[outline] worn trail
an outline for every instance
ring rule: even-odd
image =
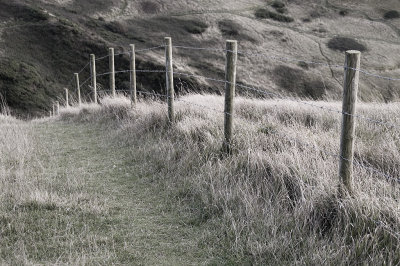
[[[116,147],[107,140],[107,134],[105,130],[91,124],[83,124],[60,122],[36,124],[37,139],[48,151],[51,159],[46,166],[49,172],[63,172],[67,175],[79,176],[78,181],[85,183],[85,191],[90,197],[97,198],[106,211],[101,212],[96,216],[91,218],[99,230],[93,229],[95,234],[101,235],[103,239],[112,239],[104,242],[110,254],[109,260],[102,262],[119,264],[174,265],[188,265],[209,263],[208,253],[204,247],[200,248],[198,242],[202,235],[201,227],[184,225],[177,212],[167,204],[167,195],[151,182],[151,178],[146,178],[146,173],[142,171],[128,155],[128,151],[135,147]],[[100,240],[98,245],[102,244]]]

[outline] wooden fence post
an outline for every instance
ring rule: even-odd
[[[52,117],[52,111],[49,111],[49,117]]]
[[[52,109],[52,115],[55,116],[56,114],[55,108],[55,104],[53,102]]]
[[[339,172],[340,180],[339,194],[342,196],[353,194],[353,166],[355,129],[355,118],[358,87],[359,79],[360,59],[361,53],[358,51],[351,51],[346,51],[345,65],[343,98],[342,111],[342,127],[340,149],[340,168]]]
[[[95,55],[93,54],[90,55],[90,59],[91,65],[90,63],[91,69],[91,77],[93,92],[93,100],[96,105],[98,103],[97,96],[97,87],[96,70],[96,64]]]
[[[233,103],[235,94],[236,78],[237,51],[237,41],[231,40],[226,41],[226,69],[225,78],[226,82],[225,87],[225,106],[224,111],[225,115],[224,120],[224,137],[225,137],[224,141],[223,148],[225,152],[230,153],[231,151],[231,146],[233,126]]]
[[[60,113],[60,106],[59,101],[56,101],[56,115],[59,115]]]
[[[166,51],[165,49],[166,65],[166,87],[167,93],[168,109],[168,113],[169,123],[173,123],[175,119],[174,114],[174,88],[173,73],[173,69],[172,48],[172,41],[171,37],[166,37],[165,39]]]
[[[78,105],[81,106],[81,93],[80,89],[79,74],[77,73],[74,74],[75,78],[76,86],[78,98]]]
[[[65,106],[68,107],[69,107],[69,93],[67,88],[65,88]]]
[[[110,74],[109,78],[111,93],[112,91],[112,96],[114,97],[116,96],[115,85],[115,70],[114,53],[114,48],[109,48],[109,70]]]
[[[136,74],[135,55],[135,46],[136,45],[132,44],[130,46],[131,49],[130,54],[130,95],[131,103],[135,105],[136,105],[137,101],[136,82]]]

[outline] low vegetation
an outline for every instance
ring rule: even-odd
[[[199,20],[194,20],[194,19],[192,20],[187,20],[183,21],[182,20],[184,29],[189,33],[194,34],[200,34],[204,33],[207,29],[208,28],[208,24]]]
[[[283,14],[288,12],[288,11],[284,3],[280,1],[276,0],[278,1],[274,1],[271,5],[277,12]]]
[[[218,261],[208,260],[207,263],[226,264],[383,264],[395,265],[400,262],[400,245],[397,233],[400,229],[400,212],[397,200],[400,195],[400,185],[364,168],[355,167],[355,197],[342,199],[336,197],[338,181],[338,158],[330,154],[338,154],[341,116],[292,101],[235,99],[234,147],[231,157],[221,153],[223,134],[223,97],[204,95],[188,95],[176,103],[177,121],[173,126],[168,126],[165,103],[156,101],[142,101],[132,110],[129,100],[123,98],[103,99],[101,107],[87,106],[65,110],[57,120],[38,125],[51,137],[53,130],[64,132],[63,126],[74,125],[87,129],[84,135],[107,150],[126,149],[122,163],[117,165],[133,166],[147,184],[167,193],[166,203],[181,211],[177,219],[194,230],[202,230],[201,237],[196,238],[198,247],[207,247],[208,254],[217,254]],[[108,220],[108,214],[117,211],[110,208],[108,203],[86,192],[92,183],[82,183],[81,175],[99,184],[104,167],[98,166],[84,170],[88,163],[83,160],[79,169],[67,164],[54,173],[44,159],[49,158],[40,143],[33,144],[28,137],[31,125],[2,117],[2,122],[10,126],[1,128],[0,140],[8,145],[0,146],[1,187],[0,220],[4,227],[0,249],[2,262],[7,263],[25,261],[33,264],[62,262],[115,263],[133,262],[141,257],[130,257],[133,239],[114,226],[111,231],[107,229],[117,220]],[[396,177],[400,170],[399,134],[383,126],[373,125],[369,121],[359,120],[357,124],[356,159]],[[358,114],[398,124],[400,111],[398,105],[359,104]],[[52,245],[45,245],[34,232],[49,234]],[[326,107],[340,110],[340,103],[312,102]],[[62,244],[74,243],[67,253],[60,253]],[[60,222],[55,229],[50,231],[52,218]],[[139,246],[145,246],[149,238],[142,238]],[[86,151],[81,147],[68,156]],[[99,160],[98,152],[92,154],[94,162]],[[99,159],[105,163],[116,155]],[[101,134],[106,134],[108,141],[101,141]],[[122,178],[117,176],[110,176],[104,180]],[[87,221],[94,221],[92,225],[84,226]],[[90,217],[80,216],[83,210]],[[107,185],[116,186],[121,180]],[[94,139],[90,134],[100,134]],[[38,150],[43,154],[37,158]],[[8,142],[10,138],[19,141]]]
[[[330,49],[342,52],[344,52],[348,50],[357,50],[361,52],[367,51],[367,47],[361,43],[360,43],[354,39],[346,37],[335,37],[331,39],[330,39],[327,45]]]
[[[224,37],[228,39],[230,38],[232,39],[233,38],[240,41],[246,40],[247,41],[256,42],[255,38],[254,38],[248,34],[244,33],[245,29],[238,23],[234,21],[227,19],[218,22],[218,27]]]
[[[270,19],[281,22],[288,23],[293,22],[294,20],[293,18],[285,15],[273,12],[265,8],[261,8],[257,10],[256,9],[255,14],[256,18],[263,19]]]
[[[274,69],[274,76],[278,85],[282,88],[287,92],[294,95],[302,97],[307,97],[316,100],[323,99],[326,94],[329,89],[330,91],[329,85],[325,84],[321,78],[315,78],[308,74],[306,71],[299,68],[295,68],[282,65],[278,66]],[[304,69],[308,69],[308,64],[303,62],[298,65]]]
[[[400,13],[398,11],[394,10],[392,10],[385,12],[384,17],[384,18],[389,20],[390,19],[395,19],[400,18]]]
[[[140,4],[141,9],[144,13],[149,14],[155,14],[159,12],[160,10],[160,6],[157,2],[147,1],[141,1]]]

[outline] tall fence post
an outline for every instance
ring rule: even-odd
[[[49,113],[49,117],[52,117],[52,111],[50,109]]]
[[[131,49],[130,54],[130,95],[131,103],[135,105],[136,105],[137,101],[136,75],[135,53],[135,46],[136,45],[132,44],[130,46]]]
[[[223,148],[225,152],[230,153],[231,151],[231,146],[233,126],[233,103],[235,94],[236,78],[237,51],[237,41],[231,40],[226,41],[226,67],[225,78],[226,82],[225,87],[225,101],[224,116],[225,114],[224,121],[224,137],[225,137],[224,141]]]
[[[56,101],[56,115],[59,115],[60,113],[60,106],[59,101]]]
[[[69,92],[67,88],[65,88],[65,106],[68,107],[69,107]]]
[[[97,87],[96,70],[96,61],[95,56],[96,55],[92,54],[90,56],[91,77],[93,92],[93,100],[96,105],[98,103],[97,96]]]
[[[80,87],[79,74],[77,73],[74,74],[75,78],[76,87],[78,98],[78,105],[81,106],[81,94]]]
[[[339,193],[341,196],[353,194],[353,166],[355,129],[355,121],[356,105],[358,89],[360,62],[361,52],[352,50],[346,52],[344,76],[343,100],[342,109],[342,125],[340,149],[340,165],[339,170],[340,182]]]
[[[110,74],[109,78],[111,93],[112,91],[112,95],[114,98],[116,94],[115,87],[115,70],[114,53],[114,48],[109,48],[109,70]]]
[[[55,116],[56,114],[55,108],[55,104],[53,102],[52,109],[52,115]]]
[[[175,119],[174,112],[174,88],[173,73],[173,69],[172,48],[172,41],[171,37],[166,37],[165,39],[166,51],[165,49],[166,65],[166,87],[167,93],[168,109],[168,113],[169,123],[173,123]]]

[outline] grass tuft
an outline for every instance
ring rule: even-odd
[[[255,14],[256,18],[263,19],[270,19],[281,22],[288,23],[293,22],[294,20],[293,18],[288,16],[273,12],[269,10],[264,8],[261,8],[257,10],[256,9]]]

